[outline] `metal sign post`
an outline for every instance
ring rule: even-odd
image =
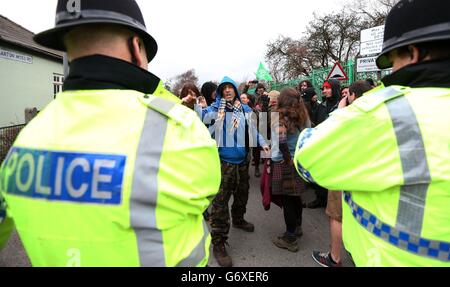
[[[66,79],[69,73],[69,65],[67,53],[63,53],[63,67],[64,79]]]

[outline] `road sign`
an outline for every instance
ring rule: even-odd
[[[374,72],[379,71],[381,70],[377,68],[376,61],[377,57],[366,57],[368,58],[363,58],[357,59],[357,71],[358,73],[365,72]]]
[[[327,80],[332,79],[336,79],[342,81],[349,80],[349,79],[343,68],[339,62],[336,62],[327,78]]]
[[[361,41],[360,54],[363,55],[371,55],[380,54],[382,51],[384,35],[384,31],[385,27],[384,25],[380,26],[379,26],[361,31]]]

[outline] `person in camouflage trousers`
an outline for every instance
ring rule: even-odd
[[[245,221],[244,216],[249,195],[249,178],[248,163],[247,161],[239,165],[235,165],[224,162],[221,163],[222,179],[220,189],[213,202],[213,207],[211,216],[212,238],[213,244],[216,245],[227,241],[230,225],[229,200],[233,194],[233,203],[231,211],[231,216],[235,227],[240,228],[248,232],[254,232],[254,225]]]
[[[254,232],[254,225],[244,220],[249,193],[249,155],[250,145],[250,138],[256,139],[256,145],[263,147],[266,152],[270,151],[264,139],[259,133],[251,119],[252,109],[240,101],[236,83],[226,76],[217,89],[217,95],[215,103],[202,111],[202,118],[205,124],[210,126],[210,131],[217,142],[220,156],[222,177],[220,190],[213,202],[210,220],[212,231],[213,254],[221,267],[232,267],[232,259],[228,254],[226,248],[230,226],[230,214],[228,205],[232,194],[234,199],[231,214],[233,227],[249,232]]]

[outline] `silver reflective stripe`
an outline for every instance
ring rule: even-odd
[[[89,20],[95,18],[104,19],[114,21],[118,21],[124,23],[131,23],[136,26],[142,30],[146,31],[146,27],[141,23],[135,19],[132,18],[124,14],[111,11],[108,11],[91,9],[89,10],[81,10],[80,12],[70,13],[66,11],[61,12],[57,13],[56,18],[56,23],[57,25],[64,21],[74,20],[78,19],[82,19]]]
[[[205,250],[205,246],[207,238],[208,238],[209,232],[208,228],[205,222],[203,220],[203,230],[204,234],[201,240],[198,245],[194,248],[190,255],[178,264],[177,267],[195,267],[204,259],[206,255]]]
[[[388,87],[386,88],[381,90],[373,93],[372,96],[380,96],[387,100],[388,100],[393,97],[402,93],[401,91],[393,87]]]
[[[171,110],[175,107],[175,103],[173,103],[167,100],[161,99],[163,98],[154,97],[150,102],[150,106],[159,112],[167,115],[168,114],[169,114]]]
[[[397,229],[404,230],[418,236],[421,234],[424,216],[425,202],[429,185],[431,181],[431,177],[424,144],[421,131],[415,114],[407,99],[403,95],[386,103],[388,109],[391,117],[396,135],[401,160],[404,179],[404,184],[401,188],[396,227]]]
[[[136,234],[140,261],[140,266],[153,266],[158,267],[165,266],[165,257],[163,245],[163,240],[161,231],[157,229],[156,218],[156,211],[158,192],[158,176],[162,152],[167,129],[168,121],[167,117],[149,108],[145,121],[136,157],[130,202],[130,214],[131,226],[134,230]]]

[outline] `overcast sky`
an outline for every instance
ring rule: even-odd
[[[164,80],[167,80],[194,67],[201,83],[210,80],[220,80],[225,75],[231,76],[237,81],[252,80],[260,62],[264,60],[267,43],[281,35],[298,38],[305,32],[306,26],[313,18],[313,12],[323,13],[341,9],[343,1],[335,0],[230,0],[225,1],[209,0],[137,0],[141,7],[148,30],[152,34],[159,44],[159,51],[155,59],[150,65],[149,70]],[[36,33],[49,28],[53,26],[57,0],[0,0],[0,14]]]

